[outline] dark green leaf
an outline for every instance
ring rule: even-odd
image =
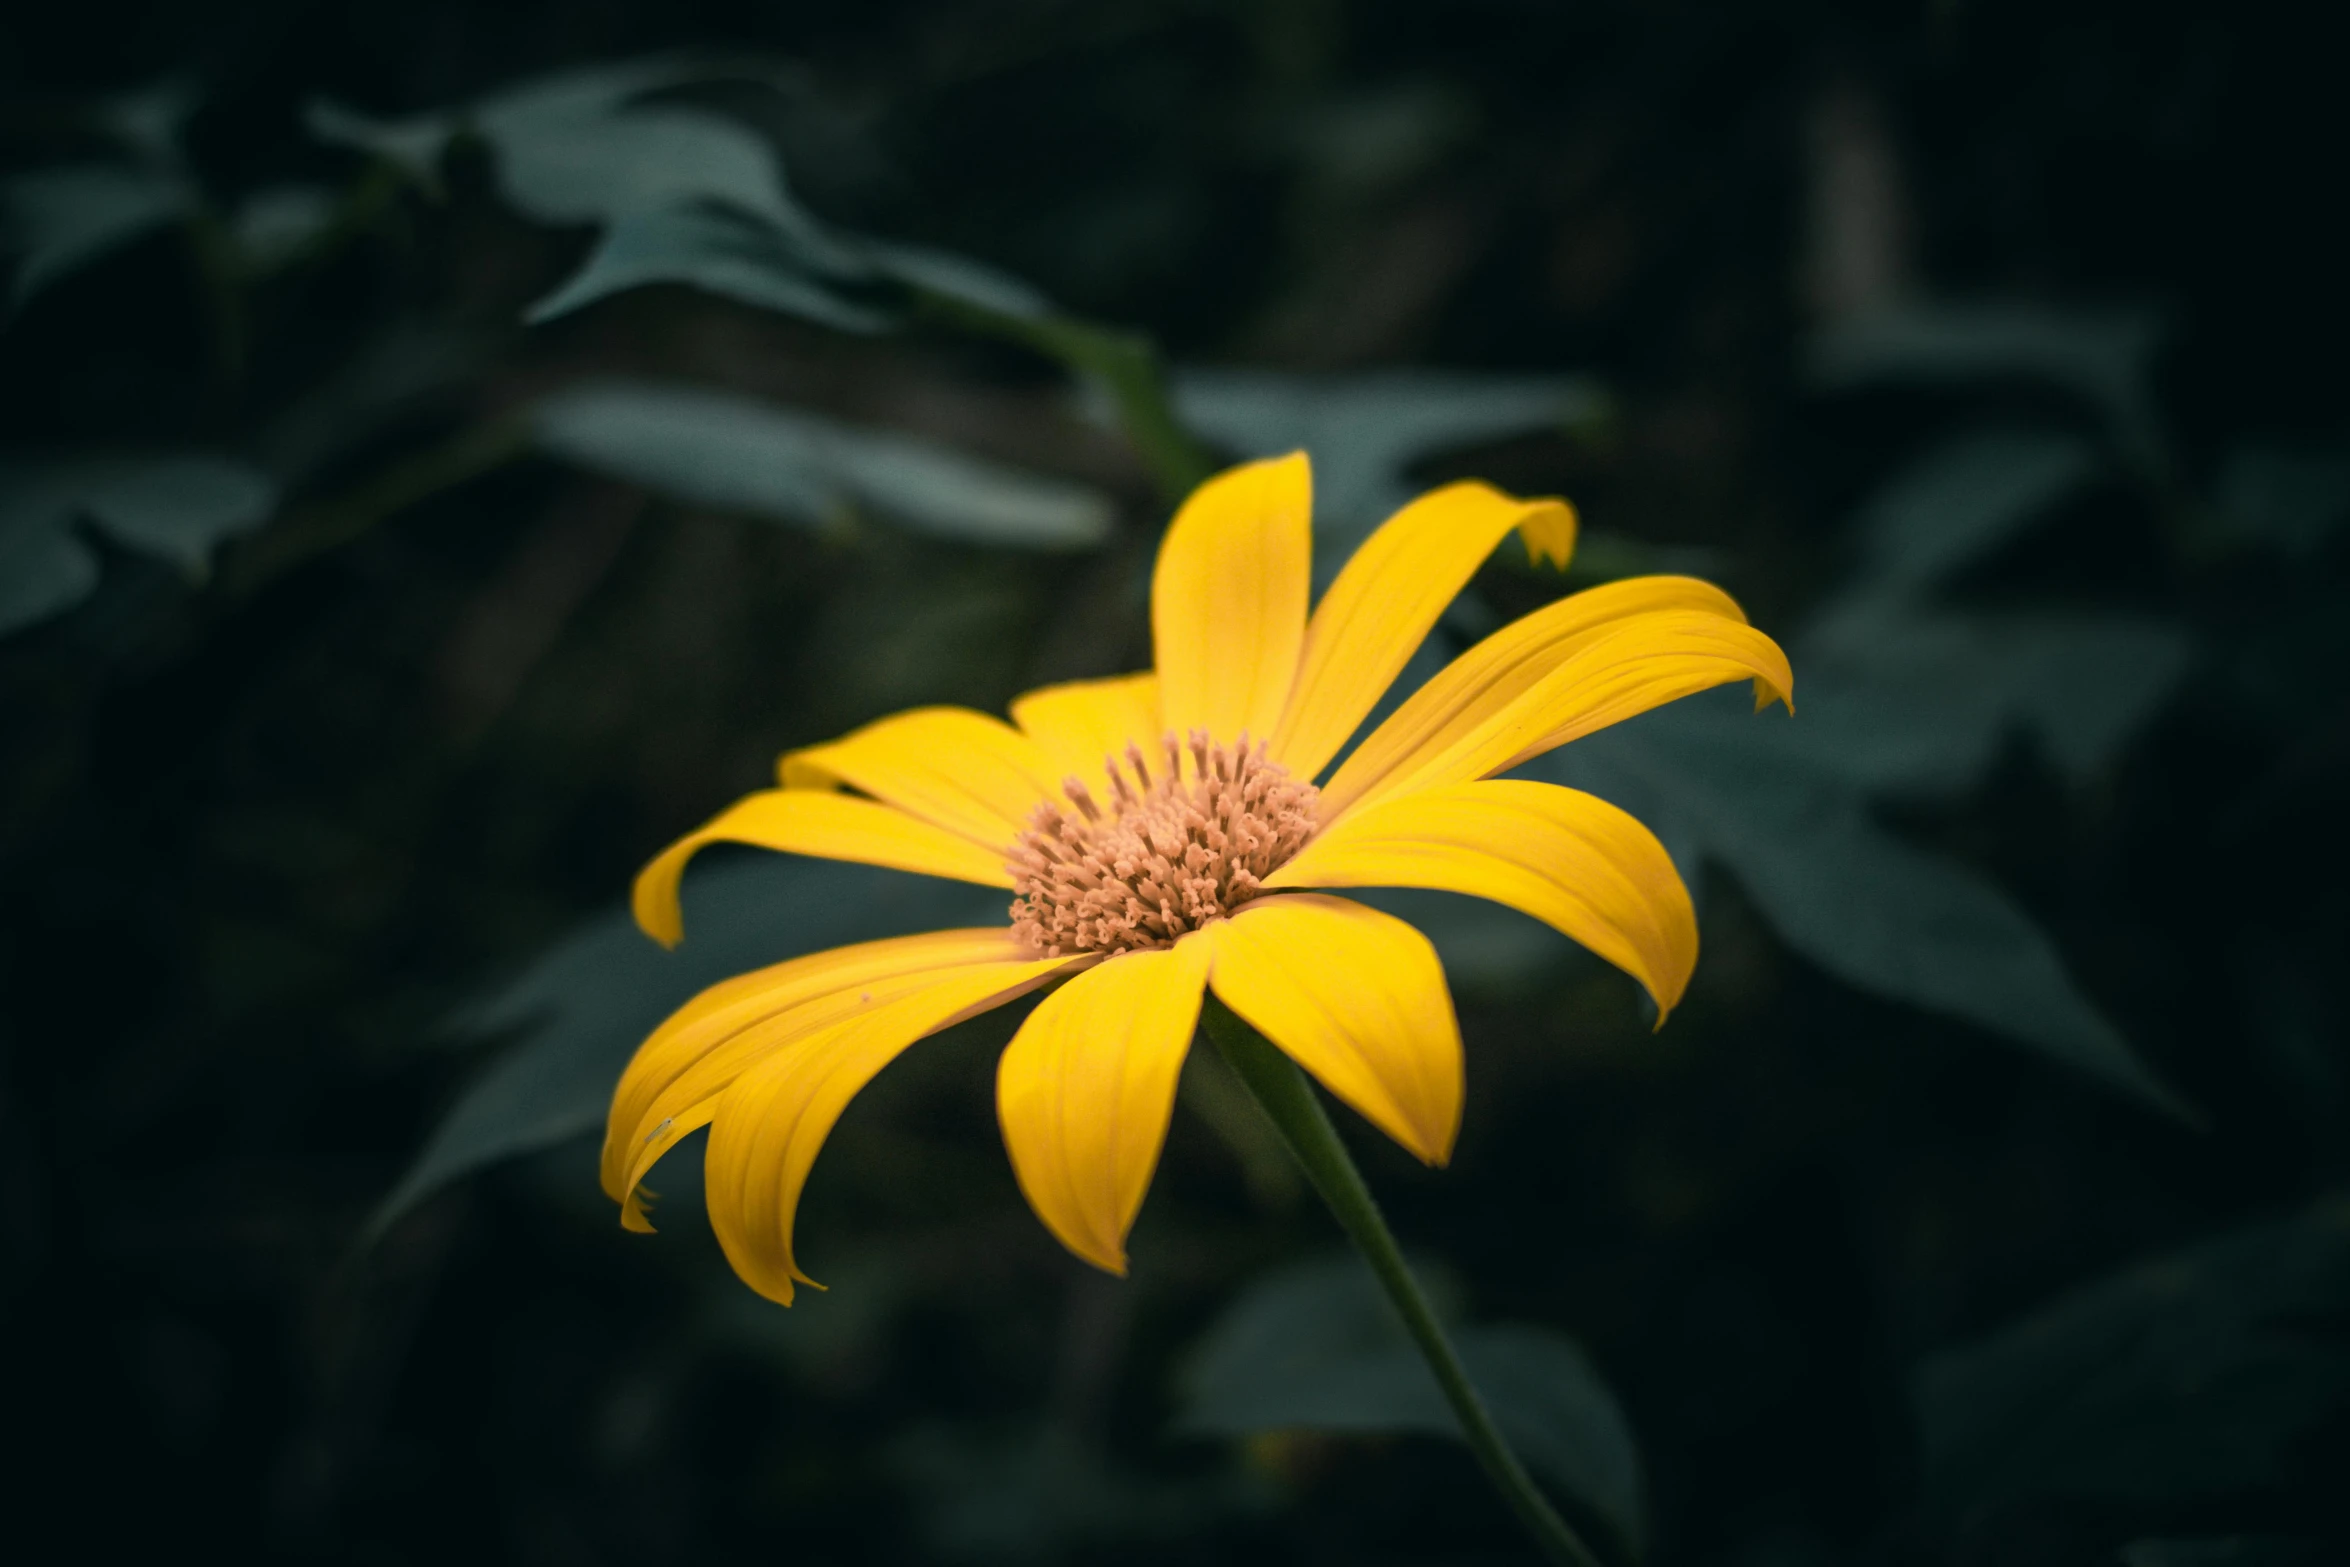
[[[1938,1517],[1951,1518],[2037,1497],[2074,1497],[2176,1503],[2223,1497],[2266,1486],[2284,1477],[2297,1439],[2350,1401],[2350,1203],[2336,1197],[2290,1219],[2252,1227],[2095,1283],[1985,1340],[1944,1352],[1925,1362],[1916,1379],[1927,1507]]]
[[[623,908],[581,926],[508,984],[451,1020],[452,1031],[466,1036],[516,1032],[519,1036],[459,1098],[373,1219],[376,1232],[440,1187],[485,1165],[591,1132],[601,1126],[612,1089],[636,1045],[669,1013],[701,989],[735,974],[835,945],[931,929],[1002,921],[1007,899],[1000,893],[862,866],[766,855],[733,860],[689,877],[685,888],[686,941],[669,952],[642,935]]]
[[[276,489],[265,476],[241,464],[213,457],[106,455],[0,468],[0,559],[8,570],[0,594],[0,632],[11,631],[68,609],[95,588],[99,576],[96,556],[71,532],[77,521],[89,520],[121,545],[171,562],[193,575],[202,572],[220,542],[260,525],[275,505]]]
[[[2094,449],[2078,438],[2057,433],[1995,430],[1955,439],[1907,469],[1863,507],[1858,523],[1862,551],[1861,582],[1864,591],[1914,590],[1944,578],[1996,548],[2096,476],[2099,466]]]
[[[525,320],[538,324],[628,289],[662,283],[686,285],[760,308],[775,310],[847,332],[870,333],[887,329],[895,319],[890,313],[845,298],[813,264],[807,249],[763,219],[713,208],[683,207],[630,213],[611,222],[579,270],[527,310]]]
[[[1954,304],[1906,308],[1853,320],[1826,333],[1813,344],[1811,370],[1820,383],[1837,388],[1892,381],[1964,381],[2003,378],[2035,379],[2071,392],[2103,416],[2116,443],[2136,464],[2153,470],[2163,467],[2164,436],[2151,385],[2152,360],[2164,332],[2159,316],[2144,310],[2061,311],[2020,304]]]
[[[44,288],[133,239],[185,216],[194,198],[181,178],[165,172],[119,164],[92,164],[38,170],[14,176],[0,186],[0,235],[16,263],[10,289],[10,308],[18,308]]]
[[[1365,1266],[1350,1253],[1282,1268],[1251,1286],[1204,1335],[1184,1376],[1178,1429],[1192,1434],[1237,1436],[1268,1430],[1302,1429],[1357,1433],[1415,1432],[1458,1439],[1459,1427],[1439,1387]],[[1645,1535],[1637,1447],[1614,1399],[1572,1340],[1536,1326],[1494,1325],[1449,1329],[1473,1381],[1524,1462],[1602,1520],[1636,1553]]]
[[[1687,703],[1587,737],[1531,765],[1526,772],[1583,788],[1630,810],[1671,842],[1682,842],[1732,873],[1783,940],[1823,968],[1859,988],[1969,1020],[2150,1102],[2177,1111],[2177,1103],[2073,982],[2048,938],[2002,892],[1970,871],[1914,848],[1877,826],[1853,782],[1778,733],[1796,723],[1779,714],[1731,716],[1712,704]]]
[[[1799,722],[1740,734],[1795,751],[1871,793],[1934,797],[1960,793],[1978,783],[2010,732],[2026,732],[2071,781],[2088,782],[2113,765],[2125,743],[2156,713],[2188,670],[2194,648],[2182,631],[2163,622],[2113,615],[1931,614],[1881,600],[1848,606],[1800,639],[1794,657],[1802,678]]]
[[[732,395],[689,387],[613,382],[578,388],[545,401],[533,416],[543,446],[574,461],[695,501],[807,526],[837,522],[850,508],[870,508],[919,531],[979,543],[1043,549],[1085,548],[1105,539],[1113,511],[1107,499],[1090,488],[1012,470],[906,436],[860,428]]]
[[[50,504],[47,497],[12,483],[6,473],[0,473],[0,634],[6,634],[62,613],[95,591],[101,572],[95,551],[68,530],[69,511]]]

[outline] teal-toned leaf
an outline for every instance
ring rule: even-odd
[[[2289,1477],[2300,1438],[2350,1406],[2350,1202],[2335,1197],[2294,1217],[2249,1228],[2095,1283],[1979,1342],[1928,1359],[1916,1377],[1926,1507],[1936,1517],[1951,1520],[2029,1499],[2059,1497],[2180,1504],[2259,1490]]]
[[[680,284],[845,331],[869,334],[887,329],[895,319],[891,313],[849,299],[813,264],[809,252],[763,219],[715,208],[685,207],[629,213],[611,222],[579,270],[527,310],[525,319],[536,325],[622,291],[654,284]]]
[[[2146,310],[2123,308],[2067,311],[2022,304],[1984,303],[1909,307],[1851,320],[1824,333],[1812,346],[1810,368],[1817,382],[1832,388],[1905,381],[2036,380],[2072,393],[2103,417],[2116,444],[2136,464],[2157,471],[2164,465],[2164,437],[2151,382],[2154,357],[2165,333],[2160,316]]]
[[[1524,770],[1587,790],[1630,810],[1672,843],[1686,845],[1733,875],[1788,946],[1857,988],[1968,1020],[2143,1100],[2177,1113],[2178,1103],[2075,984],[2050,940],[2005,894],[1973,872],[1908,845],[1876,824],[1854,782],[1772,730],[1796,723],[1778,714],[1732,716],[1716,704],[1686,702],[1574,742]]]
[[[240,463],[205,455],[90,455],[27,465],[0,465],[0,605],[0,632],[12,631],[68,609],[94,590],[100,576],[96,554],[72,532],[77,522],[91,522],[119,545],[169,561],[192,575],[201,573],[222,541],[260,525],[276,504],[276,488],[264,475]]]
[[[1032,319],[1050,314],[1053,306],[1047,297],[1028,283],[971,258],[930,248],[867,240],[860,242],[859,251],[875,270],[907,286],[964,302],[1002,315]]]
[[[42,289],[134,239],[185,216],[192,198],[184,182],[174,174],[123,164],[91,164],[35,170],[0,182],[0,237],[16,262],[9,295],[11,308],[19,308]]]
[[[1954,439],[1904,471],[1863,507],[1858,523],[1861,581],[1867,591],[1912,591],[1937,582],[1990,553],[2098,475],[2096,450],[2079,438],[2055,432],[1992,430]]]
[[[275,271],[295,259],[326,232],[336,214],[336,196],[323,186],[307,184],[269,186],[250,195],[237,207],[230,226],[238,250],[248,268],[261,272]]]
[[[2219,475],[2215,492],[2219,508],[2237,527],[2300,558],[2316,554],[2350,515],[2350,456],[2339,452],[2311,452],[2249,446],[2232,453]]]
[[[2025,732],[2068,779],[2080,785],[2103,775],[2177,687],[2193,662],[2193,643],[2177,626],[2141,617],[2097,614],[1965,614],[1928,612],[1881,600],[1845,608],[1798,640],[1793,657],[1801,680],[1801,717],[1795,724],[1738,725],[1742,740],[1792,750],[1873,794],[1927,799],[1957,795],[1979,783],[2010,734]]]
[[[1351,1254],[1291,1265],[1254,1283],[1202,1337],[1183,1376],[1177,1429],[1190,1434],[1233,1436],[1276,1430],[1427,1434],[1459,1439],[1459,1426],[1438,1385],[1365,1266]],[[1529,1467],[1602,1522],[1637,1555],[1645,1534],[1637,1445],[1613,1397],[1573,1341],[1545,1329],[1516,1325],[1451,1327],[1456,1348],[1496,1421]]]
[[[143,87],[105,97],[95,105],[93,116],[99,126],[132,152],[148,163],[168,166],[182,160],[185,129],[208,95],[202,82],[192,75],[174,74]]]
[[[5,471],[0,471],[0,634],[10,633],[66,611],[94,591],[101,576],[96,552],[69,531],[70,510],[54,505],[49,497],[13,480]]]
[[[326,145],[340,147],[384,161],[425,190],[437,192],[440,187],[440,159],[459,123],[453,115],[435,114],[397,120],[382,119],[331,100],[313,100],[304,111],[305,127],[313,138]]]
[[[82,459],[58,470],[60,484],[106,533],[127,547],[164,559],[193,574],[203,571],[215,549],[227,539],[260,526],[276,506],[275,484],[258,471],[237,462],[201,456],[125,457]]]
[[[607,381],[562,393],[540,405],[533,420],[543,446],[573,461],[689,500],[806,526],[823,526],[853,508],[869,508],[922,532],[980,543],[1038,549],[1084,549],[1105,539],[1113,512],[1107,498],[1084,486],[1018,472],[906,436],[862,428],[724,393],[681,386]]]
[[[432,1192],[486,1165],[599,1130],[613,1088],[638,1043],[672,1010],[712,983],[752,969],[837,945],[941,928],[999,923],[1006,915],[1003,893],[868,867],[780,856],[738,857],[688,876],[684,891],[687,940],[670,952],[639,932],[624,908],[581,925],[499,990],[450,1019],[450,1033],[467,1038],[513,1032],[515,1039],[455,1102],[372,1221],[375,1233]]]
[[[1543,429],[1580,425],[1605,416],[1610,404],[1598,382],[1582,376],[1501,376],[1445,371],[1391,371],[1353,376],[1310,376],[1268,371],[1190,369],[1174,377],[1174,403],[1185,422],[1208,440],[1246,459],[1309,450],[1315,466],[1318,579],[1328,581],[1364,536],[1416,492],[1408,472],[1414,463],[1452,449]]]

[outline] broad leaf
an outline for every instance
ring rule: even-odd
[[[998,892],[863,866],[771,855],[733,858],[690,876],[685,884],[686,941],[671,952],[642,935],[624,908],[599,916],[560,941],[511,982],[450,1020],[450,1032],[469,1037],[513,1032],[515,1039],[457,1100],[372,1220],[376,1233],[424,1197],[483,1166],[600,1129],[613,1087],[637,1044],[670,1012],[703,988],[738,973],[832,946],[933,929],[1003,922],[1007,898]]]
[[[125,164],[105,163],[43,169],[17,175],[0,184],[0,241],[15,260],[9,295],[10,309],[19,308],[42,289],[128,242],[186,215],[193,199],[184,181],[174,174]]]
[[[1866,591],[1913,590],[1940,580],[1992,551],[2097,475],[2099,464],[2094,449],[2076,437],[2050,432],[1992,430],[1954,439],[1900,474],[1864,506],[1856,524],[1861,548],[1860,583]]]
[[[1979,783],[2009,733],[2026,732],[2069,779],[2082,784],[2101,775],[2174,690],[2192,662],[2193,646],[2181,630],[2163,622],[2117,615],[1935,613],[1880,601],[1848,610],[1799,639],[1793,659],[1801,674],[1801,720],[1741,731],[1741,739],[1793,750],[1872,794],[1943,798]]]
[[[912,437],[857,427],[724,393],[678,386],[609,381],[558,394],[538,407],[533,424],[545,448],[587,466],[697,502],[807,526],[823,526],[853,508],[869,508],[922,532],[979,543],[1043,549],[1088,548],[1106,537],[1113,511],[1108,499],[1087,487],[1004,468]]]
[[[1811,370],[1821,384],[1838,387],[1905,381],[2036,380],[2069,392],[2101,414],[2118,447],[2139,466],[2158,471],[2164,464],[2163,432],[2151,382],[2154,354],[2164,336],[2161,318],[2144,310],[2063,311],[2029,305],[1992,303],[1909,307],[1852,320],[1823,334],[1812,346]]]
[[[1459,1426],[1438,1385],[1365,1266],[1351,1254],[1284,1267],[1251,1286],[1203,1336],[1184,1375],[1177,1429],[1193,1434],[1235,1436],[1290,1429],[1361,1433],[1413,1432],[1459,1439]],[[1450,1327],[1449,1332],[1472,1380],[1522,1460],[1603,1522],[1636,1554],[1645,1536],[1638,1451],[1621,1411],[1578,1347],[1562,1335],[1527,1325]]]
[[[1927,1361],[1916,1378],[1927,1508],[1946,1520],[2038,1497],[2070,1497],[2180,1504],[2261,1489],[2287,1476],[2297,1440],[2350,1403],[2350,1203],[2336,1197],[2290,1219],[2249,1228],[2100,1281],[1980,1342],[1946,1351]]]
[[[20,466],[0,465],[0,594],[0,633],[15,630],[68,609],[94,589],[100,576],[96,555],[73,529],[86,520],[125,547],[169,561],[192,575],[200,574],[220,542],[260,525],[275,505],[276,487],[258,471],[226,459],[187,455],[110,455],[81,457]]]
[[[1966,1019],[2168,1110],[2179,1106],[2075,985],[2049,939],[2001,891],[1969,870],[1911,847],[1876,824],[1854,782],[1774,730],[1794,727],[1783,715],[1727,715],[1719,705],[1690,702],[1579,740],[1524,770],[1588,790],[1629,810],[1665,837],[1731,872],[1788,946],[1858,988]]]
[[[891,312],[846,296],[835,282],[812,265],[807,249],[770,223],[751,215],[704,207],[685,207],[629,213],[610,223],[578,271],[528,308],[524,319],[535,324],[561,316],[616,293],[652,284],[678,283],[763,309],[771,309],[843,331],[869,333],[885,330],[897,319]]]

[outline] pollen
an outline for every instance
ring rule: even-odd
[[[1048,957],[1162,947],[1256,898],[1266,877],[1302,849],[1316,829],[1316,788],[1266,758],[1262,744],[1217,745],[1195,729],[1186,745],[1167,735],[1156,766],[1137,743],[1106,763],[1112,798],[1100,803],[1077,777],[1064,781],[1065,804],[1048,801],[1038,806],[1008,865],[1018,895],[1010,908],[1014,931],[1028,946]]]

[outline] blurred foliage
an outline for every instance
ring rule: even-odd
[[[1380,894],[1436,937],[1464,1012],[1471,1104],[1451,1170],[1357,1144],[1406,1241],[1441,1261],[1472,1366],[1545,1482],[1618,1553],[1658,1563],[2290,1564],[2350,1553],[2343,1184],[2350,1174],[2345,787],[2350,785],[2350,436],[2330,51],[2291,14],[1961,5],[1903,11],[1020,3],[751,8],[41,8],[0,19],[0,608],[4,1301],[36,1450],[11,1470],[24,1516],[70,1516],[95,1555],[212,1544],[278,1560],[1464,1561],[1520,1551],[1426,1383],[1217,1062],[1196,1058],[1124,1282],[1066,1258],[1023,1208],[993,1131],[992,1060],[1017,1018],[979,1018],[907,1054],[842,1121],[811,1185],[801,1233],[825,1292],[781,1313],[736,1286],[702,1223],[692,1144],[657,1171],[661,1239],[624,1237],[594,1183],[593,1137],[612,1078],[648,1025],[712,978],[835,942],[991,917],[988,894],[853,868],[714,853],[686,889],[692,940],[664,955],[619,913],[634,866],[800,745],[916,702],[975,703],[1148,660],[1143,584],[1167,503],[1212,462],[1306,445],[1317,460],[1319,574],[1418,486],[1465,475],[1576,500],[1585,536],[1566,578],[1500,551],[1405,676],[1574,586],[1647,570],[1717,577],[1795,657],[1796,718],[1718,694],[1579,741],[1534,770],[1618,800],[1658,828],[1699,894],[1706,957],[1661,1034],[1629,982],[1529,920],[1442,895]]]

